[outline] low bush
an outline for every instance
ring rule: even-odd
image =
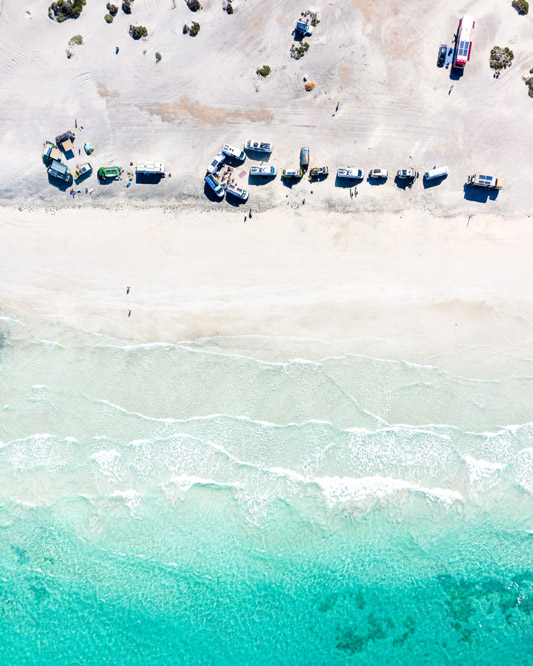
[[[58,0],[49,5],[48,14],[51,18],[55,18],[58,22],[62,22],[68,19],[72,18],[74,19],[79,17],[87,0]]]
[[[183,29],[183,34],[187,34],[189,31],[189,26],[186,24],[184,24]]]
[[[302,58],[308,50],[310,46],[308,42],[300,42],[298,45],[294,44],[291,46],[290,53],[291,57],[297,60]]]
[[[199,33],[200,29],[200,24],[196,22],[193,22],[189,30],[190,37],[191,36],[195,36]]]
[[[158,63],[162,60],[162,56],[160,52],[156,52],[155,55],[155,59],[157,64]]]
[[[112,23],[114,19],[114,17],[110,14],[105,14],[104,19],[108,24]]]
[[[83,43],[83,37],[80,35],[75,35],[77,36],[73,36],[69,41],[69,45],[82,45]]]
[[[202,9],[202,7],[199,1],[200,0],[185,0],[187,6],[190,10],[194,12],[198,11]]]
[[[106,7],[110,15],[113,17],[118,13],[118,8],[117,6],[110,3],[107,3]]]
[[[514,58],[514,54],[508,47],[502,48],[498,46],[494,46],[490,53],[490,66],[492,69],[499,70],[504,69],[511,65]]]
[[[134,0],[123,0],[122,4],[122,8],[123,12],[127,14],[131,14],[132,12],[132,4]]]
[[[227,0],[226,4],[223,7],[224,10],[230,15],[234,13],[233,7],[231,3],[231,0]]]
[[[517,10],[519,14],[526,15],[528,14],[529,8],[529,4],[527,0],[513,0],[512,2],[512,6]]]
[[[142,26],[136,26],[130,25],[129,32],[133,39],[137,40],[143,37],[147,37],[148,33],[146,27]]]
[[[269,65],[265,65],[262,67],[257,69],[256,72],[261,77],[265,78],[271,73],[271,69]]]

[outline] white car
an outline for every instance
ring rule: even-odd
[[[252,166],[250,169],[250,176],[261,177],[271,177],[276,176],[277,170],[276,172],[276,167],[267,165],[263,166]]]
[[[364,177],[364,171],[353,167],[340,167],[337,172],[337,175],[339,178],[356,179],[362,180]]]
[[[207,184],[219,198],[223,198],[225,193],[224,189],[221,185],[219,180],[216,175],[212,174],[207,174],[205,177],[205,181]]]
[[[249,195],[247,191],[233,184],[228,184],[226,191],[227,194],[230,194],[237,198],[241,199],[243,201],[247,201]]]
[[[213,174],[217,173],[220,168],[223,164],[225,160],[225,155],[219,152],[211,162],[207,168],[207,174]]]
[[[387,179],[388,177],[388,171],[387,169],[375,168],[377,169],[372,169],[369,173],[369,178],[372,179]]]
[[[246,148],[250,151],[255,152],[272,153],[272,143],[263,141],[255,140],[248,140],[246,143]]]
[[[397,177],[398,179],[407,180],[414,180],[419,177],[419,172],[412,168],[407,168],[409,169],[405,169],[399,170],[397,172]]]
[[[246,157],[244,150],[239,150],[233,146],[229,144],[223,144],[222,152],[225,156],[232,157],[240,161],[245,161]]]

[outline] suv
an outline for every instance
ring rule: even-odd
[[[310,24],[305,21],[301,19],[295,22],[295,27],[294,31],[296,35],[302,35],[303,37],[312,35],[313,29]]]
[[[414,180],[419,177],[419,172],[412,168],[407,168],[409,169],[398,170],[397,173],[397,178],[400,179],[405,179]]]
[[[218,153],[212,161],[207,168],[207,174],[213,174],[217,173],[220,168],[223,164],[225,160],[225,155],[222,153]]]
[[[372,169],[369,173],[369,178],[372,179],[387,179],[388,177],[388,170],[379,168],[375,168],[377,169]]]
[[[446,45],[442,45],[439,50],[438,60],[437,61],[437,66],[441,68],[444,64],[446,59],[448,48]]]
[[[336,175],[340,178],[354,179],[361,180],[364,178],[364,171],[356,168],[347,166],[348,167],[339,167]]]

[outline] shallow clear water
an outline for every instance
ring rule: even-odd
[[[477,379],[438,368],[345,353],[332,346],[307,341],[246,338],[174,345],[126,346],[51,326],[33,329],[4,317],[0,371],[0,664],[325,664],[529,664],[533,642],[533,480],[532,372],[530,362],[503,354],[497,375]]]

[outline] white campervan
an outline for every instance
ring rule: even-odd
[[[239,161],[243,161],[246,159],[246,155],[244,151],[240,150],[233,146],[229,144],[224,144],[221,152],[226,156],[231,158],[232,157]]]
[[[435,167],[432,169],[425,172],[424,177],[425,180],[432,180],[446,177],[450,173],[447,166],[442,167]]]

